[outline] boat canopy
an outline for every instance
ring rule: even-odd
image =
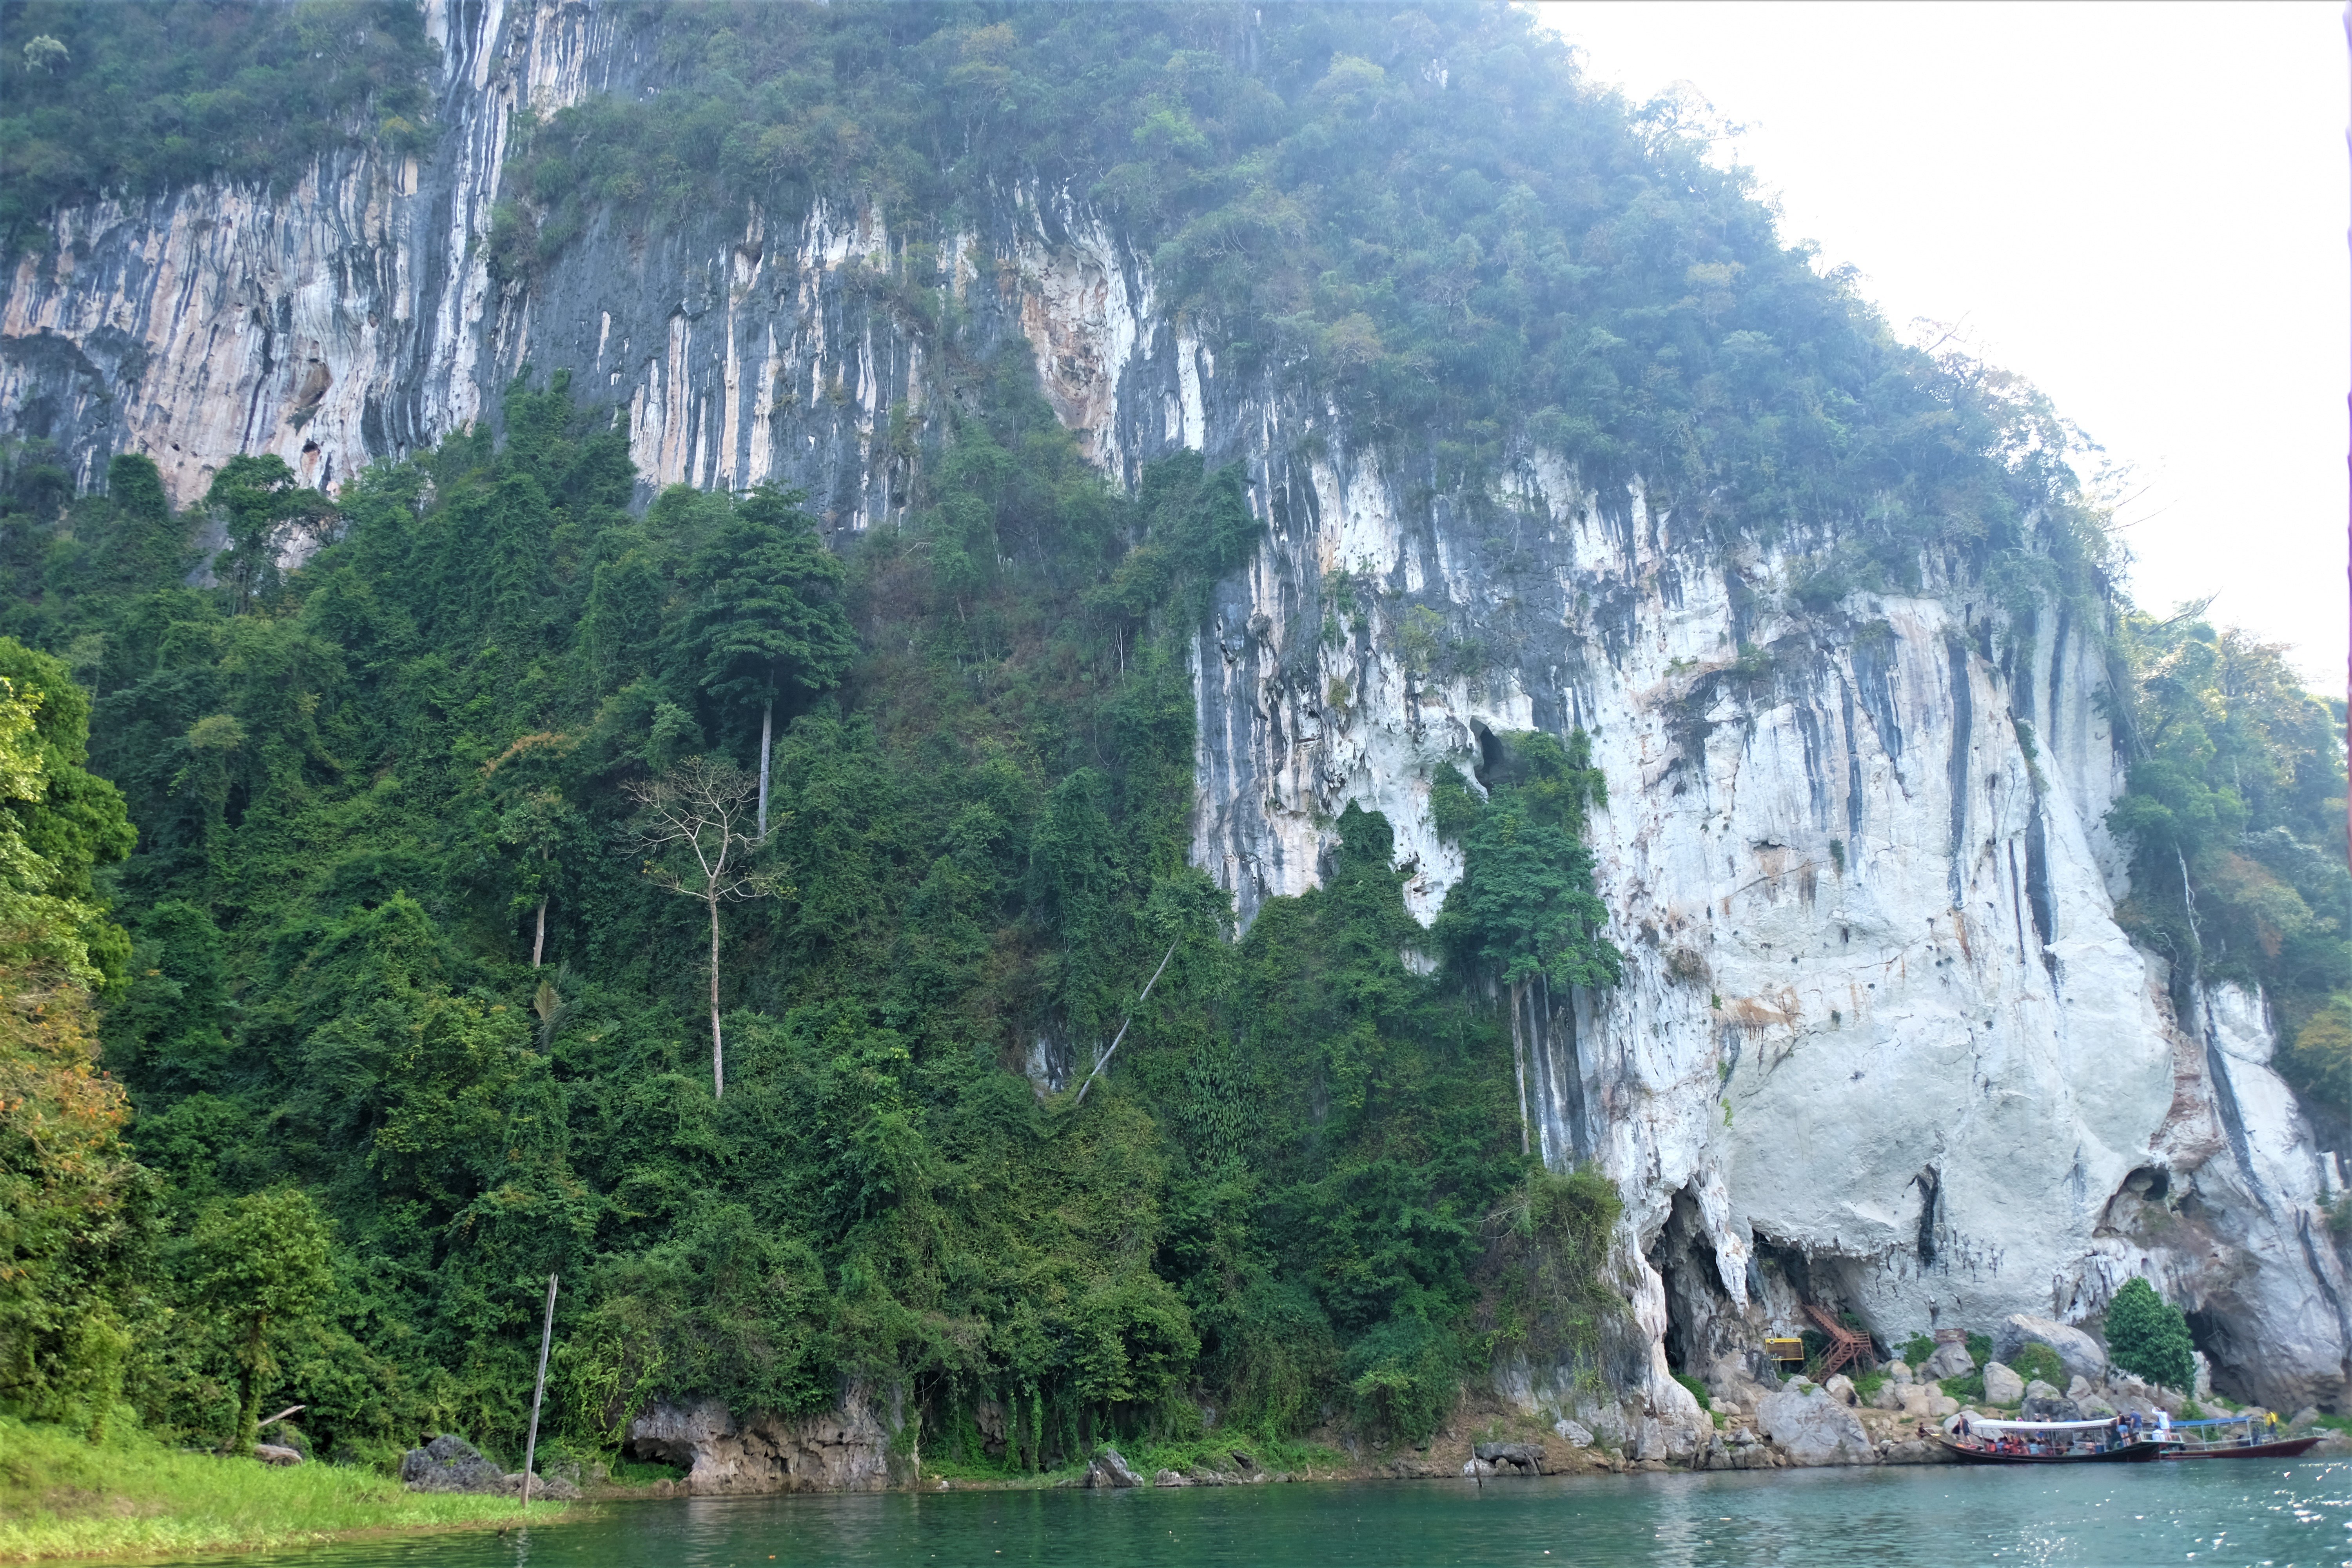
[[[2257,1419],[2252,1415],[2241,1415],[2227,1417],[2189,1421],[2175,1420],[2170,1424],[2174,1429],[2231,1426],[2240,1426]]]
[[[2115,1425],[2114,1419],[2086,1420],[2069,1422],[2036,1422],[1971,1416],[1968,1418],[1969,1430],[1975,1433],[2035,1433],[2103,1430]]]

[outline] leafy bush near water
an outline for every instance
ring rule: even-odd
[[[2164,1386],[2186,1392],[2194,1388],[2195,1377],[2194,1348],[2184,1313],[2161,1299],[2145,1279],[2136,1277],[2126,1283],[2110,1302],[2103,1327],[2112,1364]]]

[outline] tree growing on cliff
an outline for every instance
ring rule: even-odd
[[[766,832],[775,701],[795,690],[810,694],[835,687],[856,652],[856,638],[836,599],[843,568],[818,539],[814,520],[798,507],[799,494],[762,484],[736,503],[727,520],[695,553],[687,578],[698,595],[683,631],[701,687],[722,702],[759,703],[761,714],[755,837],[764,838]]]
[[[2105,1324],[2107,1346],[2113,1364],[2165,1386],[2185,1392],[2193,1390],[2196,1373],[2193,1344],[2184,1312],[2161,1299],[2145,1278],[2133,1278],[2116,1293],[2108,1309]]]
[[[1591,740],[1580,730],[1564,745],[1549,734],[1531,732],[1507,738],[1487,773],[1483,801],[1456,771],[1442,770],[1432,789],[1433,818],[1440,835],[1461,845],[1464,874],[1448,892],[1434,930],[1460,969],[1496,976],[1508,990],[1525,1144],[1526,1062],[1522,1016],[1526,988],[1532,981],[1592,987],[1612,984],[1621,973],[1621,955],[1602,933],[1608,912],[1593,889],[1593,859],[1581,837],[1589,809],[1606,799],[1603,775],[1591,762]]]
[[[289,531],[297,527],[320,528],[332,510],[324,497],[304,486],[281,457],[267,454],[259,456],[240,455],[228,458],[212,482],[205,499],[226,530],[229,546],[215,557],[215,571],[229,592],[235,613],[242,615],[279,583],[278,559]]]
[[[725,902],[754,900],[787,891],[781,876],[751,869],[751,858],[765,837],[743,832],[754,808],[755,781],[731,763],[697,757],[687,759],[664,774],[627,785],[626,795],[640,807],[634,842],[645,858],[645,874],[665,889],[703,900],[709,919],[709,1005],[713,1053],[714,1099],[723,1098],[724,1059],[719,1005],[721,907]]]

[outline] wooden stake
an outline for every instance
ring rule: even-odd
[[[542,1342],[539,1361],[520,1491],[521,1508],[527,1512],[533,1476],[536,1441],[551,1336],[552,1314],[557,1294],[558,1276],[551,1272],[548,1282],[542,1332]]]

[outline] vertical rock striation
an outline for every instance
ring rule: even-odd
[[[612,407],[649,483],[798,485],[835,533],[895,524],[908,503],[940,346],[907,289],[958,301],[966,353],[1025,341],[1052,405],[1115,480],[1178,447],[1244,466],[1265,543],[1219,592],[1192,653],[1198,716],[1193,854],[1249,917],[1265,899],[1307,889],[1348,801],[1390,817],[1417,916],[1433,919],[1461,865],[1430,824],[1429,783],[1444,767],[1475,773],[1504,733],[1585,728],[1612,794],[1591,828],[1627,978],[1605,995],[1528,992],[1528,1119],[1547,1161],[1597,1163],[1628,1195],[1624,1270],[1648,1352],[1623,1371],[1666,1452],[1698,1414],[1665,1370],[1743,1354],[1806,1299],[1855,1311],[1885,1340],[2028,1312],[2081,1322],[2137,1272],[2189,1303],[2223,1387],[2282,1409],[2346,1398],[2352,1289],[2320,1212],[2343,1178],[2268,1062],[2275,1042],[2260,998],[2223,987],[2177,1016],[2160,963],[2133,947],[2113,919],[2126,861],[2101,825],[2120,784],[2096,638],[2055,605],[2023,618],[1999,608],[1954,562],[1932,562],[1921,591],[1801,610],[1787,593],[1797,542],[1723,545],[1632,486],[1602,493],[1554,455],[1527,447],[1503,486],[1468,494],[1410,449],[1351,441],[1343,418],[1279,367],[1220,372],[1213,335],[1157,299],[1148,258],[1065,194],[1010,189],[971,228],[907,237],[867,210],[718,214],[648,233],[607,217],[530,276],[496,277],[488,244],[511,117],[660,83],[621,11],[553,0],[432,0],[446,133],[425,163],[348,152],[320,158],[280,195],[211,186],[62,214],[50,248],[17,260],[0,306],[0,430],[54,439],[87,486],[118,449],[150,453],[184,505],[230,454],[274,450],[321,488],[496,414],[498,388],[528,366]],[[1518,1368],[1513,1387],[1541,1403],[1546,1377]]]

